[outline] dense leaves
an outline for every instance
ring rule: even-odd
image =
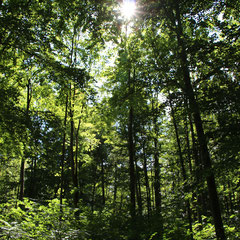
[[[121,1],[68,1],[56,0],[40,1],[4,0],[0,6],[0,180],[0,239],[113,239],[117,240],[178,239],[239,239],[240,137],[239,32],[240,28],[239,15],[240,1],[180,1],[170,0],[148,1],[140,0],[136,2],[137,9],[133,18],[125,19],[120,12]]]

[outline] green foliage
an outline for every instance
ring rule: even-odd
[[[156,232],[154,233],[153,233],[149,239],[150,240],[154,240],[154,237],[159,233]]]
[[[123,240],[127,239],[126,232],[127,234],[126,221],[125,216],[113,214],[111,209],[106,209],[102,212],[96,211],[92,212],[88,212],[87,215],[88,223],[86,229],[89,235],[89,239],[94,239],[99,240],[103,239],[108,240],[114,239],[119,240]]]
[[[82,227],[84,225],[79,220],[78,224],[75,220],[74,214],[75,210],[67,206],[65,201],[60,209],[60,205],[59,200],[55,199],[49,201],[44,204],[40,204],[26,199],[23,202],[19,201],[10,201],[0,206],[1,211],[0,232],[2,239],[85,239],[85,232]],[[81,221],[84,222],[84,219]]]
[[[204,222],[203,224],[196,222],[193,225],[193,233],[194,239],[198,240],[207,239],[216,239],[215,231],[214,226],[211,222],[209,222],[208,218],[203,216],[202,218]],[[229,240],[234,239],[238,239],[238,238],[240,235],[240,231],[234,226],[230,227],[229,225],[225,225],[224,227],[227,235]],[[233,218],[237,217],[235,216],[237,215],[232,215]]]
[[[193,229],[194,239],[198,240],[203,239],[216,239],[216,238],[215,232],[214,225],[209,222],[208,222],[206,217],[203,217],[204,223],[204,224],[195,223],[193,226]]]
[[[240,57],[239,26],[239,1],[234,0],[222,1],[218,0],[176,1],[169,0],[155,1],[138,0],[136,19],[127,21],[119,17],[119,1],[76,0],[72,1],[56,0],[5,0],[0,2],[0,56],[0,229],[0,239],[64,239],[125,240],[137,236],[141,240],[155,240],[161,235],[163,240],[183,239],[215,239],[215,231],[210,213],[209,200],[205,179],[210,173],[204,170],[199,133],[196,123],[194,108],[189,105],[190,99],[196,99],[199,110],[215,176],[226,234],[229,240],[240,238],[238,209],[239,203],[240,113],[239,61]],[[133,113],[131,117],[134,167],[136,209],[134,223],[129,214],[129,208],[131,195],[129,189],[129,156],[130,108]],[[21,175],[23,180],[25,200],[21,202],[11,200],[19,197],[20,188],[19,179]],[[161,195],[161,206],[156,206],[156,192]],[[183,80],[189,72],[190,84],[186,87]],[[188,95],[188,89],[192,85],[194,97]],[[181,54],[186,50],[186,58],[183,63]],[[154,174],[159,170],[159,180]],[[160,162],[157,168],[156,159]]]

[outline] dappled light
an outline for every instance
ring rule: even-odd
[[[6,0],[1,2],[0,17],[1,34],[0,48],[0,239],[34,239],[38,240],[59,239],[96,240],[191,240],[213,239],[224,240],[240,239],[239,216],[240,197],[240,91],[239,76],[240,42],[239,36],[240,16],[240,1],[234,0],[229,1],[121,0],[70,0],[30,0],[26,1]]]

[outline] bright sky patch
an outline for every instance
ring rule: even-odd
[[[136,6],[135,1],[133,0],[124,0],[122,5],[121,8],[121,12],[124,18],[129,19],[135,14]]]

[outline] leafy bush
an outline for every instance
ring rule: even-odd
[[[74,216],[75,210],[69,207],[64,203],[60,209],[60,205],[59,200],[55,199],[49,201],[45,204],[40,204],[26,199],[23,201],[12,201],[0,205],[0,213],[1,211],[0,219],[2,219],[0,222],[0,235],[1,239],[70,239],[85,239],[84,222],[84,218],[80,217],[78,221],[76,221]]]
[[[214,225],[210,223],[203,224],[205,225],[199,223],[195,223],[193,226],[193,229],[194,239],[199,240],[208,239],[208,240],[212,239],[216,239],[215,230]]]
[[[212,239],[216,239],[215,228],[213,224],[208,221],[210,221],[208,217],[202,216],[203,222],[203,224],[201,224],[197,222],[194,224],[193,225],[193,229],[194,239],[197,240],[201,240],[205,239],[209,240]],[[231,240],[232,239],[239,239],[240,235],[240,231],[236,229],[237,223],[229,223],[228,225],[226,224],[224,225],[225,233],[227,237],[227,239]],[[232,218],[237,218],[236,215],[232,215]]]

